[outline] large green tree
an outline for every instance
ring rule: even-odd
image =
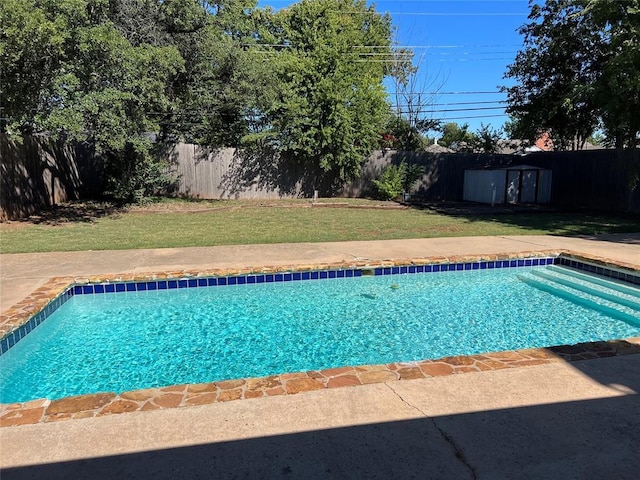
[[[389,109],[382,81],[388,67],[384,59],[391,49],[391,25],[389,17],[379,14],[363,0],[304,0],[274,14],[272,24],[262,37],[264,55],[273,55],[273,64],[280,86],[276,97],[265,113],[265,127],[253,135],[251,139],[272,144],[286,157],[300,160],[312,171],[322,173],[324,178],[338,182],[356,176],[364,159],[378,144]]]
[[[635,148],[640,144],[640,0],[611,1],[589,0],[581,14],[590,20],[601,33],[603,43],[606,47],[601,69],[602,73],[595,87],[596,101],[600,108],[603,127],[611,143],[620,148],[624,147]]]
[[[638,144],[640,101],[639,0],[612,1],[596,0],[548,0],[543,4],[531,0],[529,21],[518,30],[524,37],[524,46],[506,72],[505,77],[515,80],[515,85],[504,89],[508,95],[508,112],[517,122],[520,132],[532,140],[544,132],[549,133],[557,149],[579,149],[598,128],[603,127],[618,147],[634,147]]]
[[[185,70],[178,75],[172,87],[175,98],[173,109],[162,121],[163,131],[166,135],[177,135],[188,141],[220,147],[237,147],[242,145],[243,138],[252,131],[258,119],[272,100],[275,83],[271,58],[256,47],[262,25],[269,22],[270,15],[256,8],[256,0],[229,0],[206,3],[205,8],[193,0],[177,0],[162,4],[173,43],[179,50],[185,61]]]
[[[54,137],[92,144],[107,161],[111,193],[128,201],[150,193],[164,181],[162,163],[154,160],[152,138],[189,141],[220,147],[267,148],[284,158],[298,160],[309,176],[336,183],[356,175],[365,157],[378,144],[389,110],[382,79],[391,72],[391,18],[379,14],[363,0],[304,0],[278,12],[256,8],[256,0],[4,0],[0,5],[0,91],[2,132],[19,133],[42,132]]]
[[[154,115],[170,108],[168,86],[171,80],[183,67],[183,61],[177,49],[171,45],[147,43],[145,39],[138,39],[133,43],[123,35],[109,18],[110,4],[105,0],[8,0],[0,4],[0,21],[4,29],[0,45],[0,62],[4,77],[1,88],[4,123],[3,130],[10,132],[44,132],[53,137],[89,143],[105,158],[109,182],[108,188],[118,199],[131,200],[149,193],[164,180],[161,167],[150,155],[149,132],[156,132],[159,126]]]
[[[517,120],[523,134],[531,141],[544,132],[549,132],[557,149],[579,148],[598,126],[598,118],[593,89],[598,76],[601,62],[600,35],[581,14],[582,6],[574,0],[550,0],[541,5],[531,0],[529,22],[518,30],[524,37],[524,46],[508,69],[505,76],[517,82],[515,86],[507,88],[509,106],[506,111]]]

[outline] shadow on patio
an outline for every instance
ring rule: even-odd
[[[2,472],[3,480],[29,478],[65,479],[78,478],[152,478],[157,479],[172,478],[301,478],[305,479],[344,478],[380,478],[507,479],[520,478],[543,479],[636,479],[640,469],[640,395],[639,354],[624,357],[576,362],[571,365],[585,375],[618,391],[620,396],[554,403],[540,402],[534,405],[377,423],[182,447],[9,469]],[[278,413],[294,419],[296,411]],[[210,429],[218,428],[217,423],[211,423]]]

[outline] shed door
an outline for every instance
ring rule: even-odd
[[[533,170],[523,170],[522,173],[522,179],[520,197],[520,203],[536,203],[537,176],[537,171]]]
[[[520,171],[516,170],[507,171],[506,199],[506,203],[518,203],[519,199]]]

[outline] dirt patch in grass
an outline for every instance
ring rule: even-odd
[[[314,204],[308,199],[238,200],[161,199],[137,205],[121,206],[107,202],[83,201],[63,203],[40,211],[22,219],[2,222],[4,230],[14,230],[26,225],[58,226],[73,223],[91,223],[101,218],[108,217],[116,217],[124,213],[141,214],[171,214],[175,213],[192,214],[218,212],[225,212],[248,208],[349,208],[372,209],[407,209],[407,206],[394,202],[387,202],[364,199],[320,199]]]
[[[285,199],[281,200],[215,200],[189,201],[179,200],[131,206],[126,210],[130,213],[194,213],[221,212],[246,208],[351,208],[374,209],[406,209],[410,207],[394,202],[384,202],[365,199],[319,199],[316,203],[306,199]]]
[[[126,208],[100,203],[87,202],[62,205],[23,220],[0,224],[0,252],[7,253],[83,250],[97,250],[211,246],[217,245],[275,243],[324,242],[466,236],[540,234],[587,235],[607,233],[624,233],[640,231],[640,219],[608,214],[587,215],[568,212],[491,212],[479,214],[456,209],[455,214],[438,213],[428,208],[408,208],[398,204],[363,200],[331,201],[337,205],[315,208],[308,200],[167,202]]]

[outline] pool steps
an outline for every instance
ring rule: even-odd
[[[129,275],[104,275],[87,278],[56,277],[0,317],[0,356],[43,321],[64,302],[74,295],[83,294],[98,294],[148,290],[202,287],[334,278],[456,271],[483,270],[523,267],[523,273],[539,267],[550,273],[560,273],[577,283],[605,286],[616,295],[616,291],[626,295],[631,304],[640,303],[640,270],[618,265],[605,259],[584,257],[577,254],[550,252],[546,251],[514,256],[489,255],[476,257],[436,258],[400,261],[386,261],[374,266],[364,262],[351,265],[344,264],[309,266],[266,267],[258,271],[252,269],[166,272]],[[600,306],[604,299],[598,296],[593,304]],[[640,316],[639,312],[631,311],[631,315]],[[537,277],[538,283],[546,280]]]
[[[637,296],[639,292],[634,296],[628,293],[620,291],[602,283],[599,283],[597,288],[593,288],[593,283],[583,280],[577,280],[561,272],[541,270],[542,271],[531,271],[533,275],[546,279],[588,294],[592,295],[617,303],[624,305],[636,310],[640,311],[640,297]]]
[[[631,287],[615,279],[606,279],[596,275],[583,273],[570,267],[552,265],[547,267],[546,271],[556,272],[568,277],[572,277],[588,283],[600,285],[610,289],[636,297],[640,294],[639,289]]]
[[[600,279],[599,285],[600,289],[593,288],[584,282],[572,281],[571,275],[565,274],[564,269],[556,269],[552,271],[545,269],[543,270],[534,270],[518,275],[519,279],[532,286],[575,303],[604,313],[619,319],[636,325],[640,324],[640,304],[637,292],[633,297],[630,293],[617,291],[618,284]]]

